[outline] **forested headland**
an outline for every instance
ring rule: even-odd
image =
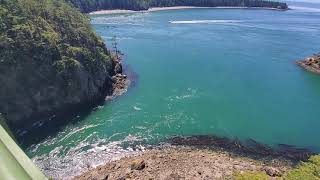
[[[288,7],[286,3],[279,2],[266,0],[67,0],[70,2],[76,7],[80,9],[82,12],[87,13],[99,10],[118,9],[133,10],[137,11],[142,10],[146,10],[153,7],[162,7],[181,6],[185,6],[208,7],[218,7],[222,6],[231,7],[263,7],[281,9],[287,9]]]
[[[106,48],[102,39],[95,34],[90,25],[90,22],[88,17],[69,5],[63,0],[0,0],[0,111],[3,115],[9,124],[29,124],[31,120],[35,120],[52,116],[53,114],[68,113],[79,108],[81,106],[89,107],[99,101],[104,100],[105,96],[112,91],[112,86],[113,82],[112,78],[116,64],[111,54]]]

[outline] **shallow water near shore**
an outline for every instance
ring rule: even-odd
[[[46,173],[55,176],[69,175],[106,161],[139,151],[143,151],[148,145],[159,143],[165,138],[176,135],[186,136],[197,135],[216,135],[242,139],[250,139],[270,145],[286,144],[320,151],[320,123],[318,114],[320,105],[320,76],[305,71],[296,65],[295,61],[320,51],[320,13],[313,9],[320,10],[320,6],[303,3],[291,4],[298,8],[288,11],[237,9],[191,9],[163,11],[159,12],[92,16],[92,26],[108,43],[114,34],[118,38],[120,50],[125,54],[124,61],[137,75],[137,81],[126,94],[98,107],[90,113],[73,117],[72,121],[60,128],[58,132],[51,134],[39,143],[30,145],[30,139],[37,139],[41,134],[34,135],[28,132],[20,132],[29,139],[20,138],[26,151]],[[34,127],[47,128],[39,123]],[[129,145],[134,145],[135,150]]]

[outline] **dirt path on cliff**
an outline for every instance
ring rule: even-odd
[[[243,156],[220,150],[201,149],[188,147],[175,147],[161,150],[150,150],[136,156],[123,158],[123,159],[100,166],[99,167],[74,178],[80,180],[89,180],[116,179],[158,179],[162,180],[189,179],[232,179],[233,173],[238,172],[240,173],[246,171],[265,171],[270,177],[275,176],[281,176],[295,165],[294,163],[287,159],[271,157],[258,157]]]

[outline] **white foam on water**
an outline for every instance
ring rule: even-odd
[[[185,21],[169,21],[169,23],[174,24],[225,24],[240,23],[244,21],[236,20],[187,20]]]
[[[120,141],[115,141],[111,142],[106,139],[100,139],[92,143],[85,141],[80,142],[78,145],[70,149],[65,155],[61,155],[60,151],[64,151],[66,147],[62,146],[57,147],[49,153],[39,156],[37,156],[32,159],[35,163],[48,177],[52,177],[56,179],[71,179],[76,176],[84,172],[94,168],[105,163],[117,160],[124,157],[133,155],[138,154],[145,151],[145,147],[138,144],[124,149],[121,145],[124,143],[129,143],[140,142],[146,139],[143,138],[130,135]]]
[[[133,106],[133,109],[137,111],[141,111],[143,109],[136,106]]]
[[[58,141],[59,142],[61,142],[65,140],[66,139],[67,139],[76,134],[87,129],[93,128],[101,125],[102,124],[97,124],[95,125],[86,125],[80,128],[76,128],[72,130],[65,136]]]
[[[291,9],[303,12],[319,12],[320,14],[320,8],[314,8],[306,7],[294,6],[290,6]]]
[[[168,101],[184,100],[185,99],[196,98],[200,96],[197,89],[188,88],[186,91],[181,94],[173,95],[166,98],[164,98]],[[177,93],[176,91],[175,94]]]
[[[319,0],[290,0],[287,2],[298,2],[311,3],[320,3]]]

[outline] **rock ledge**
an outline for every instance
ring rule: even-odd
[[[320,54],[316,54],[310,57],[308,57],[303,60],[297,61],[297,64],[307,70],[315,73],[320,74]]]

